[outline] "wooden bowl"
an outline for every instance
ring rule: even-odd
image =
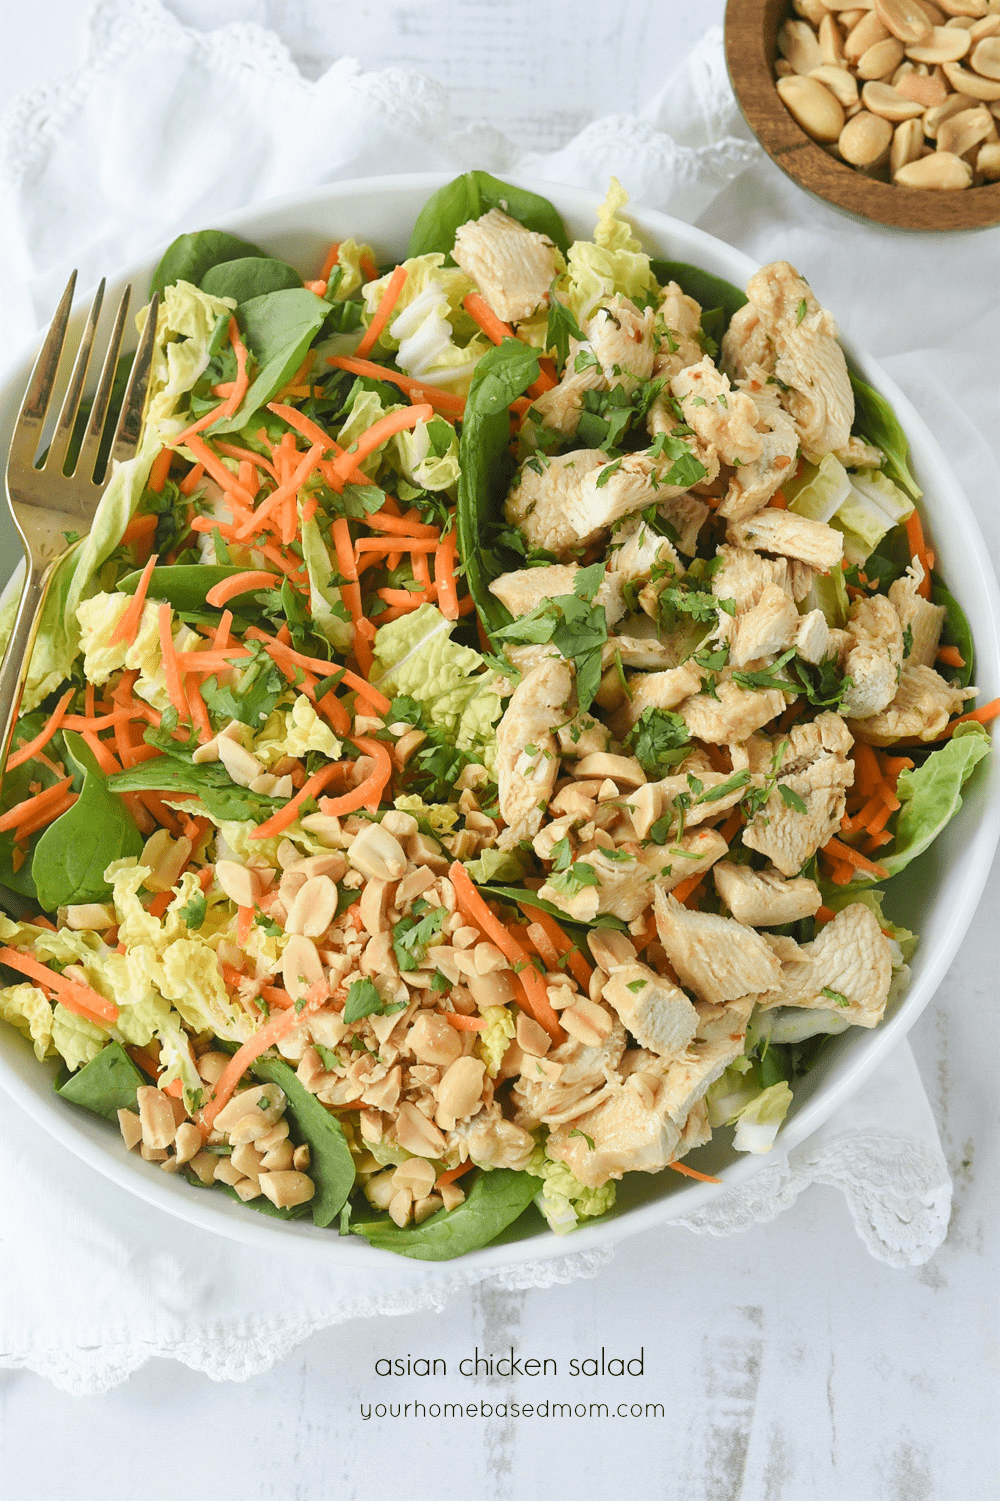
[[[774,63],[778,55],[777,32],[782,22],[792,13],[790,0],[728,0],[725,18],[725,44],[727,64],[735,95],[749,126],[768,155],[800,187],[850,215],[897,228],[920,231],[951,231],[984,228],[1000,224],[1000,183],[959,190],[912,189],[878,181],[838,161],[804,132],[786,109],[777,93]]]

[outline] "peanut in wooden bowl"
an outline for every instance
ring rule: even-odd
[[[797,124],[777,95],[774,65],[778,55],[777,33],[783,21],[794,14],[789,0],[728,0],[725,18],[725,48],[729,74],[737,101],[751,130],[772,160],[800,187],[849,215],[900,229],[929,232],[981,229],[1000,224],[1000,183],[959,190],[918,189],[882,182],[835,159]]]

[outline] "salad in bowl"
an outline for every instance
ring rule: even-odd
[[[613,182],[590,237],[572,237],[547,198],[470,172],[430,196],[397,263],[362,238],[341,238],[301,269],[228,230],[188,233],[169,246],[151,280],[159,301],[152,381],[139,453],[113,473],[89,535],[70,542],[47,602],[0,794],[0,1015],[59,1069],[57,1093],[117,1125],[127,1149],[189,1188],[421,1260],[478,1252],[537,1210],[558,1234],[610,1214],[626,1174],[708,1180],[713,1136],[750,1155],[772,1148],[800,1083],[840,1034],[878,1027],[904,997],[919,937],[896,908],[893,884],[957,813],[998,703],[977,707],[971,630],[925,539],[906,438],[888,402],[849,367],[831,315],[787,261],[763,267],[741,289],[698,267],[649,255]],[[17,584],[0,611],[9,632]]]

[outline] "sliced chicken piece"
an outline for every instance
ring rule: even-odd
[[[691,1151],[710,1142],[712,1135],[712,1129],[709,1119],[707,1105],[703,1097],[692,1106],[682,1128],[680,1139],[674,1151],[674,1161],[679,1161]]]
[[[632,695],[623,711],[626,722],[625,728],[635,724],[647,708],[673,710],[701,687],[702,671],[692,663],[687,662],[663,671],[632,676],[629,680],[629,688]]]
[[[758,602],[735,616],[730,641],[730,664],[737,668],[745,667],[748,663],[776,655],[795,643],[799,627],[800,618],[793,600],[788,593],[776,584],[769,584],[764,589]]]
[[[686,557],[693,557],[697,550],[699,533],[709,514],[709,507],[695,496],[686,492],[665,500],[661,498],[658,503],[658,515],[672,527],[677,534],[676,549]]]
[[[693,428],[705,446],[711,446],[727,465],[750,465],[761,457],[763,446],[761,435],[755,430],[760,416],[753,399],[743,391],[734,389],[726,375],[718,370],[706,355],[699,363],[681,370],[670,380],[670,391],[681,404],[684,422]]]
[[[672,670],[677,666],[679,653],[676,638],[669,638],[663,642],[654,636],[614,634],[610,637],[606,648],[607,660],[602,652],[602,664],[604,668],[614,665],[616,656],[623,668],[639,669],[647,673]],[[640,622],[649,617],[638,617]]]
[[[903,668],[893,701],[881,713],[851,721],[851,728],[858,739],[872,745],[889,745],[898,740],[934,740],[946,726],[951,716],[961,711],[967,698],[974,697],[977,689],[954,687],[931,668],[923,665],[911,666],[907,662]]]
[[[530,839],[540,829],[559,770],[559,747],[553,731],[558,723],[571,717],[573,710],[568,707],[574,687],[571,669],[563,659],[554,657],[543,661],[522,679],[511,696],[497,730],[497,774],[500,811],[506,825],[499,842],[502,848],[511,848],[523,839]]]
[[[629,516],[615,530],[608,562],[609,571],[627,582],[640,586],[650,581],[655,574],[658,578],[681,579],[686,570],[670,540],[651,529],[642,517]]]
[[[792,473],[799,445],[798,435],[790,418],[780,404],[779,389],[760,367],[751,370],[744,380],[736,382],[737,387],[753,400],[758,412],[757,429],[761,436],[762,450],[759,458],[736,468],[726,493],[718,507],[718,514],[730,520],[744,520],[765,506]]]
[[[606,390],[622,386],[630,395],[641,380],[652,375],[654,352],[654,313],[650,307],[641,312],[625,295],[617,294],[598,307],[584,326],[585,340],[571,339],[563,375],[556,386],[534,399],[533,407],[545,426],[570,438],[576,433],[584,406],[584,395],[589,390]]]
[[[762,937],[752,929],[734,920],[714,914],[688,910],[667,892],[658,889],[654,904],[657,930],[665,952],[680,980],[702,1000],[715,1004],[775,988],[781,978],[781,966]]]
[[[694,1038],[699,1018],[694,1006],[683,991],[643,963],[633,962],[617,968],[605,984],[601,997],[612,1006],[628,1031],[641,1046],[662,1057],[669,1058],[682,1054]]]
[[[674,462],[664,458],[653,459],[649,451],[639,451],[609,462],[603,452],[598,455],[599,463],[588,467],[577,488],[570,491],[566,503],[566,520],[580,545],[587,545],[615,522],[626,516],[685,491],[687,486],[669,484],[666,479]],[[685,444],[699,461],[709,460],[707,474],[712,474],[711,463],[718,470],[718,461],[701,453],[692,440],[684,439]]]
[[[888,597],[896,611],[904,634],[909,630],[910,634],[909,650],[905,656],[906,665],[912,668],[919,666],[933,667],[946,614],[945,608],[933,604],[918,593],[918,587],[923,578],[923,569],[919,562],[909,567],[904,575],[893,582],[888,591]]]
[[[665,816],[671,814],[678,827],[680,823],[680,808],[684,807],[684,828],[691,828],[714,818],[736,804],[748,788],[745,782],[720,795],[718,790],[734,780],[732,774],[712,770],[692,772],[702,784],[703,793],[712,800],[699,802],[693,792],[683,769],[678,773],[655,782],[650,782],[630,793],[625,802],[638,838],[647,839],[651,826]],[[677,803],[677,797],[683,798],[685,802]]]
[[[793,727],[782,752],[782,739],[768,740],[764,737],[748,746],[751,770],[762,772],[769,766],[780,769],[779,779],[763,808],[758,811],[742,833],[743,844],[767,856],[784,876],[795,877],[806,861],[838,831],[846,804],[846,789],[853,784],[854,764],[846,755],[853,741],[840,715],[826,712],[807,725]]]
[[[872,1027],[882,1020],[892,978],[891,948],[873,912],[860,901],[843,908],[812,942],[798,947],[786,938],[783,943],[781,984],[772,991],[756,999],[761,1009],[782,1005],[824,1010],[833,1009],[851,1024]]]
[[[853,434],[844,447],[835,451],[835,456],[846,469],[881,469],[885,461],[885,454],[876,446]]]
[[[822,902],[821,894],[815,882],[804,878],[788,880],[773,866],[761,871],[754,871],[748,866],[722,861],[713,868],[713,878],[717,893],[737,921],[754,928],[784,925],[815,914]]]
[[[768,585],[775,585],[787,591],[788,563],[785,558],[766,558],[746,548],[724,543],[716,552],[722,561],[712,577],[712,593],[718,599],[732,599],[738,612],[757,604]]]
[[[822,522],[799,516],[791,511],[769,508],[742,522],[731,522],[727,529],[727,539],[738,546],[781,555],[804,562],[823,573],[842,563],[844,538],[842,533]]]
[[[746,1030],[754,1000],[752,995],[720,1005],[698,1004],[699,1032],[696,1040],[683,1058],[670,1062],[662,1071],[662,1082],[655,1103],[673,1122],[680,1123],[686,1121],[691,1111],[704,1096],[708,1088],[744,1050]],[[655,1063],[650,1071],[657,1072]]]
[[[700,362],[704,353],[699,337],[701,328],[701,307],[694,299],[684,294],[678,283],[670,282],[664,287],[657,313],[657,330],[660,336],[653,367],[654,377],[668,381],[682,369]]]
[[[782,382],[781,401],[794,421],[805,457],[816,464],[827,453],[847,450],[854,416],[854,398],[843,352],[837,340],[837,328],[832,315],[822,309],[804,279],[785,261],[765,265],[747,284],[748,304],[735,313],[723,341],[723,365],[733,378],[747,375],[753,364],[773,373]]]
[[[653,372],[655,350],[654,339],[655,314],[651,306],[641,311],[625,295],[617,294],[594,312],[583,328],[589,345],[609,387],[622,386],[631,394],[640,380],[649,378]]]
[[[556,1069],[535,1067],[538,1061],[526,1056],[521,1076],[511,1090],[517,1124],[532,1129],[543,1123],[552,1125],[572,1118],[588,1108],[588,1103],[606,1091],[609,1081],[616,1078],[616,1068],[624,1053],[627,1039],[624,1027],[616,1020],[609,1035],[598,1046],[587,1046],[571,1037],[547,1054],[544,1062]]]
[[[532,399],[532,409],[546,427],[568,438],[576,433],[583,407],[585,393],[589,390],[607,390],[607,380],[588,342],[570,338],[567,361],[561,378],[555,386]],[[582,354],[578,367],[577,361]]]
[[[847,627],[849,646],[843,661],[843,671],[853,681],[842,697],[842,713],[847,719],[865,718],[881,712],[892,702],[899,682],[903,658],[903,637],[899,617],[891,601],[884,596],[874,595],[856,600],[851,605]]]
[[[561,753],[564,757],[581,759],[593,753],[607,751],[611,738],[610,733],[604,724],[586,713],[580,713],[564,724],[560,724],[556,731]]]
[[[682,839],[661,846],[651,844],[634,852],[630,860],[612,859],[599,848],[578,853],[577,859],[591,867],[598,879],[598,885],[587,886],[569,896],[549,880],[540,888],[539,896],[557,906],[573,920],[590,922],[599,914],[613,915],[627,922],[635,921],[652,903],[655,889],[669,890],[692,875],[701,874],[726,853],[727,847],[722,837],[713,830],[685,833]]]
[[[490,584],[490,590],[510,612],[516,618],[527,614],[543,601],[563,595],[573,595],[575,581],[580,571],[578,564],[559,564],[533,568],[524,568],[502,575]],[[615,624],[625,613],[625,603],[622,592],[622,582],[612,571],[607,571],[594,597],[594,603],[604,607],[608,625]]]
[[[637,1087],[634,1075],[628,1081],[610,1086],[608,1096],[594,1109],[552,1132],[547,1140],[547,1151],[553,1159],[564,1162],[585,1186],[598,1187],[613,1179],[620,1179],[626,1171],[659,1172],[673,1159],[681,1134],[679,1126],[655,1106],[651,1108],[644,1100],[649,1088]]]
[[[588,477],[607,463],[607,456],[598,451],[582,449],[551,457],[536,455],[524,461],[504,504],[504,517],[520,529],[530,546],[559,554],[569,553],[581,546],[583,539],[569,520],[568,513],[571,500]]]
[[[799,618],[796,629],[795,644],[797,655],[813,665],[818,665],[832,654],[829,627],[821,610],[816,609]]]
[[[557,273],[555,246],[546,236],[528,229],[495,207],[477,220],[467,222],[458,229],[452,254],[454,260],[479,289],[497,316],[505,321],[515,323],[529,316],[548,301],[549,288]]]
[[[715,685],[717,698],[706,694],[694,694],[679,705],[677,711],[685,721],[692,736],[709,744],[721,745],[741,742],[782,713],[787,705],[786,695],[777,689],[744,689],[731,680],[717,679]]]

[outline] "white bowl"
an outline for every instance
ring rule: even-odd
[[[873,1032],[855,1028],[832,1040],[814,1069],[795,1086],[795,1098],[774,1150],[780,1154],[804,1140],[850,1097],[905,1035],[932,997],[963,939],[986,883],[1000,828],[1000,767],[995,756],[977,770],[961,811],[933,848],[890,884],[889,910],[921,935],[907,995]],[[277,1222],[211,1191],[200,1191],[127,1152],[116,1130],[95,1116],[67,1105],[52,1093],[53,1065],[41,1066],[14,1029],[0,1025],[0,1083],[37,1123],[84,1161],[132,1193],[185,1220],[240,1241],[327,1256],[344,1265],[385,1267],[385,1257],[357,1237],[344,1237],[299,1221]],[[381,261],[403,256],[415,217],[430,193],[448,179],[441,174],[422,174],[336,184],[240,212],[212,224],[240,233],[311,275],[332,240],[351,236],[372,243]],[[914,471],[925,492],[924,515],[942,570],[967,611],[977,648],[976,680],[984,702],[999,693],[1000,598],[975,517],[932,434],[899,389],[870,357],[847,345],[859,373],[891,401],[910,440]],[[773,1158],[735,1154],[723,1132],[694,1156],[699,1169],[721,1177],[723,1186],[693,1182],[671,1172],[629,1175],[619,1187],[617,1208],[607,1218],[560,1238],[537,1222],[527,1231],[512,1227],[500,1243],[469,1254],[465,1264],[494,1267],[589,1249],[695,1212],[727,1190],[745,1182]],[[650,253],[694,264],[742,287],[757,268],[749,258],[704,232],[656,212],[630,206],[629,213]],[[599,200],[581,190],[524,182],[556,203],[572,236],[591,237]],[[0,392],[0,451],[6,451],[34,352],[27,351]],[[131,279],[141,298],[159,258],[158,252],[114,279],[111,295]]]

